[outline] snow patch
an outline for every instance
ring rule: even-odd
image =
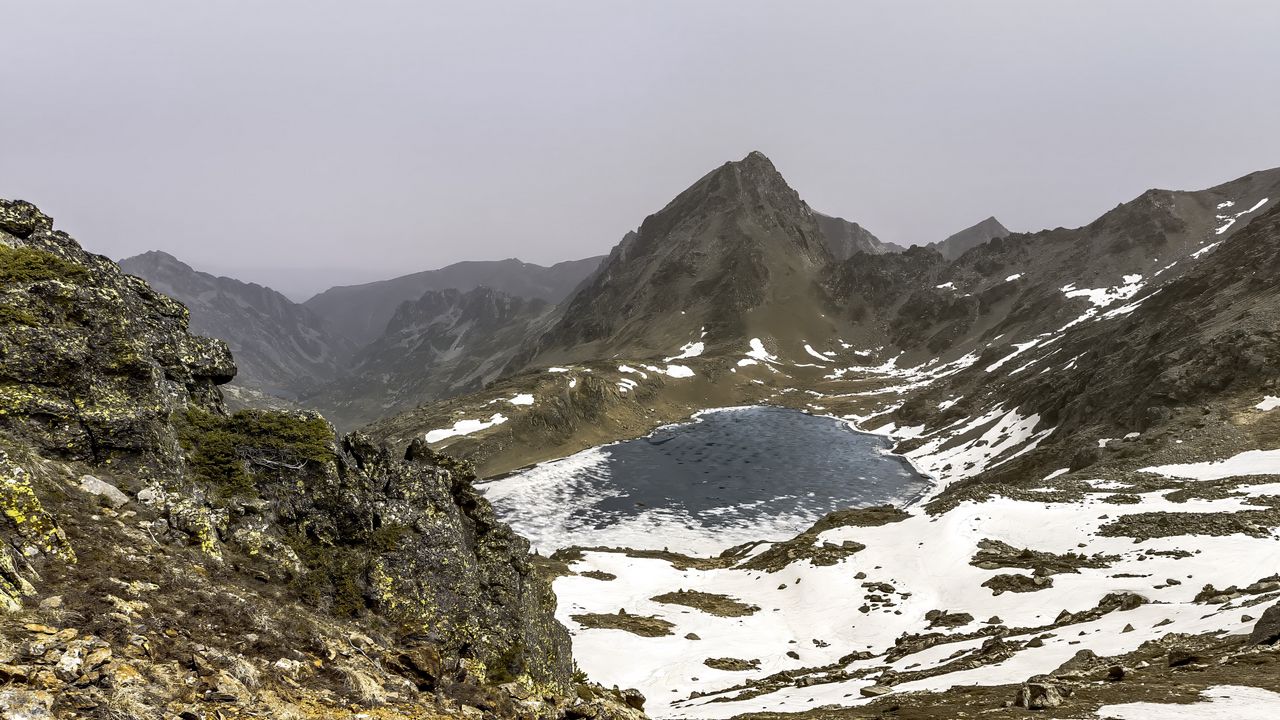
[[[506,422],[509,419],[500,413],[494,413],[488,421],[475,419],[458,420],[452,427],[433,430],[426,433],[425,437],[426,443],[435,443],[453,436],[469,435]]]
[[[701,356],[705,350],[705,343],[701,341],[694,341],[686,344],[680,348],[680,353],[674,356],[664,358],[664,362],[670,362],[674,360],[692,358]]]
[[[760,361],[769,362],[777,362],[778,358],[767,351],[762,341],[758,338],[752,338],[749,343],[751,349],[745,354],[750,358]]]
[[[1147,472],[1169,477],[1205,481],[1245,475],[1267,475],[1280,474],[1280,450],[1249,450],[1223,460],[1181,464],[1174,464],[1142,468],[1139,472]]]
[[[1280,694],[1262,688],[1243,686],[1220,685],[1207,688],[1200,693],[1203,701],[1189,704],[1173,703],[1138,702],[1103,706],[1096,711],[1095,717],[1113,720],[1271,720],[1280,716]]]

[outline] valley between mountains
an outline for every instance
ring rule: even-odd
[[[332,289],[304,303],[152,253],[115,263],[84,251],[31,204],[0,203],[0,503],[3,700],[36,708],[24,717],[103,717],[123,706],[139,717],[196,717],[929,718],[1042,716],[1067,718],[1276,717],[1280,703],[1280,169],[1260,171],[1201,191],[1148,190],[1081,227],[1012,234],[993,217],[946,239],[905,247],[883,242],[855,222],[813,211],[766,156],[754,152],[704,175],[600,257],[543,267],[512,261],[469,263],[373,284]]]

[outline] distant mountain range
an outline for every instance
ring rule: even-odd
[[[593,257],[580,260],[568,261],[545,267],[512,259],[497,261],[465,261],[436,270],[425,271],[377,282],[330,288],[302,304],[322,318],[331,330],[362,346],[373,342],[381,336],[401,303],[418,299],[426,292],[436,290],[456,290],[467,291],[484,286],[512,296],[545,301],[554,304],[566,298],[599,264],[603,257]]]
[[[194,331],[226,340],[238,358],[237,398],[268,405],[299,403],[320,409],[341,426],[350,427],[479,388],[506,373],[555,359],[588,358],[597,353],[649,353],[699,337],[711,343],[739,341],[745,333],[821,335],[831,330],[818,314],[792,311],[795,306],[819,305],[830,301],[818,282],[826,267],[859,254],[880,255],[903,252],[903,247],[882,241],[855,222],[811,211],[763,155],[757,153],[713,171],[632,232],[608,255],[542,266],[516,260],[470,261],[381,281],[331,288],[299,304],[264,286],[201,272],[160,251],[120,260],[121,267],[189,306]],[[992,219],[934,245],[949,251],[1000,235],[1003,227]],[[791,241],[783,246],[774,238],[779,229]]]
[[[765,156],[755,153],[706,174],[624,238],[575,294],[545,316],[490,387],[382,419],[370,429],[393,445],[434,430],[492,415],[487,404],[527,393],[538,399],[532,409],[508,409],[505,423],[474,433],[450,434],[443,442],[455,453],[475,459],[486,473],[497,473],[679,420],[698,408],[761,402],[807,406],[804,397],[825,397],[848,376],[864,378],[871,369],[891,378],[916,365],[950,369],[952,363],[1001,367],[1000,358],[1067,347],[1052,337],[1123,308],[1144,287],[1150,292],[1179,277],[1280,198],[1280,170],[1263,171],[1202,191],[1151,190],[1080,228],[1011,234],[993,217],[936,243],[904,249],[880,243],[858,225],[812,211]],[[864,381],[847,392],[814,404],[824,413],[857,413],[861,405],[849,405]],[[912,415],[910,402],[899,411],[914,422],[932,415]]]
[[[270,288],[198,271],[174,257],[163,252],[153,251],[119,261],[124,272],[143,278],[158,290],[184,303],[191,313],[191,328],[196,333],[225,340],[237,358],[238,382],[285,398],[295,398],[339,377],[356,345],[344,336],[329,330],[321,317]]]
[[[849,348],[895,348],[907,358],[959,355],[1001,337],[1047,331],[1054,322],[1068,322],[1075,305],[1060,287],[1122,288],[1128,275],[1173,277],[1183,271],[1176,261],[1221,228],[1224,239],[1244,225],[1218,205],[1235,198],[1280,194],[1280,176],[1269,170],[1198,193],[1151,190],[1084,227],[1015,235],[991,217],[938,242],[907,248],[881,241],[856,222],[816,212],[805,203],[764,155],[754,153],[709,172],[622,239],[608,255],[544,267],[514,260],[462,263],[379,282],[332,288],[300,304],[260,286],[201,273],[160,252],[122,260],[121,266],[188,305],[195,330],[226,340],[240,359],[239,385],[321,410],[342,427],[353,427],[472,392],[522,372],[612,358],[659,359],[677,356],[696,345],[699,357],[739,357],[751,347],[756,356],[821,367]]]
[[[338,424],[355,426],[399,409],[480,386],[495,377],[525,340],[527,331],[599,266],[599,257],[545,267],[516,260],[462,262],[445,268],[367,284],[333,288],[303,303],[296,303],[269,288],[197,271],[169,254],[154,251],[119,261],[122,269],[145,280],[189,307],[193,331],[226,340],[238,359],[237,386],[327,411]],[[270,406],[277,402],[250,392],[241,394]]]

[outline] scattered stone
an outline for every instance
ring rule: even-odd
[[[655,602],[678,605],[694,608],[718,617],[742,617],[752,615],[760,610],[758,606],[746,604],[727,595],[685,590],[681,589],[674,592],[670,592],[650,598]]]
[[[1053,578],[1045,576],[1031,576],[1020,574],[999,574],[982,583],[982,587],[987,587],[993,591],[993,595],[997,596],[1005,592],[1021,593],[1038,591],[1053,586]]]
[[[931,610],[925,614],[925,619],[930,622],[929,629],[941,627],[948,628],[952,628],[959,627],[971,623],[975,620],[972,615],[968,613],[950,613],[944,610]]]
[[[1185,648],[1173,648],[1168,651],[1167,662],[1168,668],[1181,667],[1201,662],[1202,658],[1195,652]]]
[[[1072,658],[1064,662],[1055,670],[1051,674],[1058,677],[1065,676],[1078,676],[1086,672],[1097,662],[1098,658],[1096,654],[1092,651],[1087,649],[1082,649],[1075,654]]]
[[[859,692],[864,697],[879,697],[888,694],[892,692],[892,688],[884,685],[876,684],[871,685],[860,688]]]
[[[138,492],[136,497],[139,503],[150,506],[161,502],[164,498],[163,492],[155,488],[148,487]]]
[[[9,718],[16,720],[52,720],[54,716],[51,710],[54,698],[50,693],[38,690],[34,691],[14,688],[0,689],[0,717]]]

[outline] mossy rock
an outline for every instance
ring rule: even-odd
[[[27,285],[39,282],[58,280],[71,283],[82,283],[88,281],[90,274],[86,268],[49,252],[27,247],[13,247],[0,242],[0,286]]]

